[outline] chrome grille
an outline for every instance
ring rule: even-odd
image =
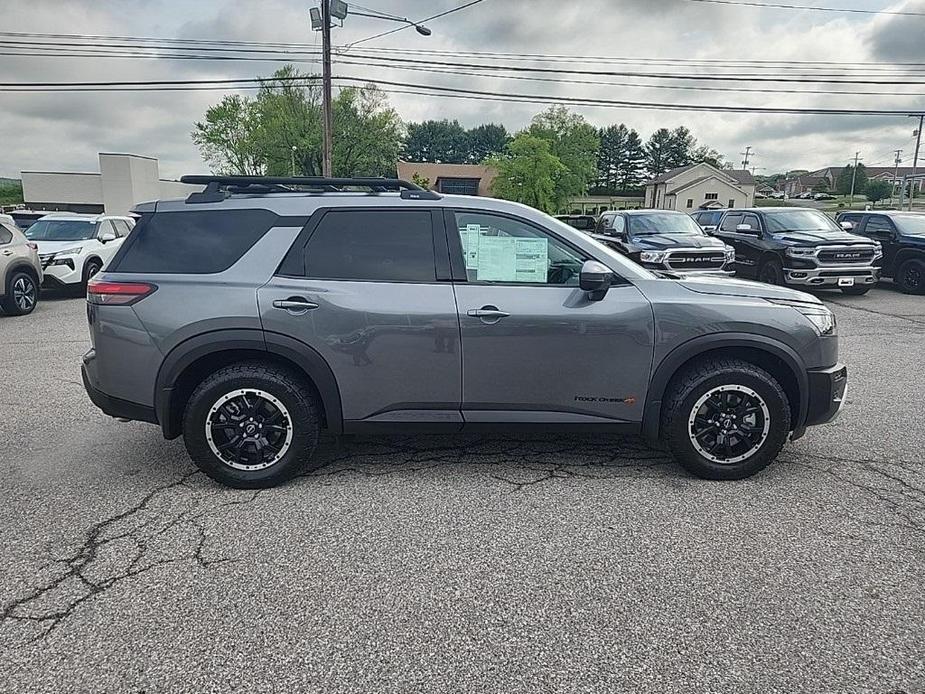
[[[675,270],[720,269],[724,266],[725,256],[723,250],[706,250],[701,252],[695,251],[679,251],[673,252],[668,256],[667,263],[668,267]]]
[[[823,247],[818,252],[818,259],[821,264],[839,265],[854,264],[865,265],[870,264],[874,257],[874,248],[867,246],[858,246],[852,247],[849,246],[845,247]]]

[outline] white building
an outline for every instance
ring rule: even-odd
[[[756,184],[752,174],[746,170],[720,170],[707,163],[699,163],[673,169],[648,182],[646,189],[645,205],[647,208],[692,211],[704,206],[717,207],[750,207],[754,205]]]
[[[25,171],[21,173],[24,201],[27,208],[41,210],[64,210],[77,212],[125,214],[140,202],[173,197],[182,197],[203,188],[174,181],[160,179],[157,159],[132,154],[110,153],[99,153],[99,172],[87,173],[39,171]]]

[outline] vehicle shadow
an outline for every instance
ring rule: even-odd
[[[357,474],[370,477],[407,474],[427,470],[449,470],[481,473],[511,485],[516,489],[550,479],[577,478],[604,479],[620,477],[689,477],[667,453],[647,446],[641,438],[602,434],[538,435],[457,435],[362,436],[323,437],[315,453],[311,468],[301,478],[327,478],[340,475]]]

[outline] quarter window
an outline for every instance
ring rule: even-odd
[[[0,223],[0,245],[5,245],[11,243],[13,238],[13,234],[4,224]]]
[[[578,286],[581,266],[586,258],[563,242],[537,227],[519,220],[483,213],[455,212],[456,231],[459,235],[468,281],[483,283],[542,284],[568,286]]]
[[[397,210],[335,210],[326,213],[312,234],[305,249],[305,271],[307,277],[322,279],[414,282],[432,282],[436,280],[431,212],[426,210],[405,211]]]

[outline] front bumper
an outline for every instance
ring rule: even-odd
[[[837,417],[844,405],[847,392],[847,367],[841,364],[824,369],[807,371],[808,381],[808,405],[805,426],[811,426],[825,423],[831,421]]]
[[[785,280],[788,285],[815,286],[835,286],[872,285],[878,283],[880,276],[880,268],[872,266],[843,265],[845,266],[821,266],[807,269],[799,268],[784,268]]]
[[[83,384],[90,399],[98,408],[111,417],[130,420],[147,422],[158,424],[154,408],[110,396],[96,387],[96,357],[95,350],[91,349],[83,356],[81,370]]]
[[[44,286],[51,288],[59,288],[63,286],[73,286],[82,283],[82,273],[76,267],[72,269],[69,265],[58,265],[50,264],[44,267]]]

